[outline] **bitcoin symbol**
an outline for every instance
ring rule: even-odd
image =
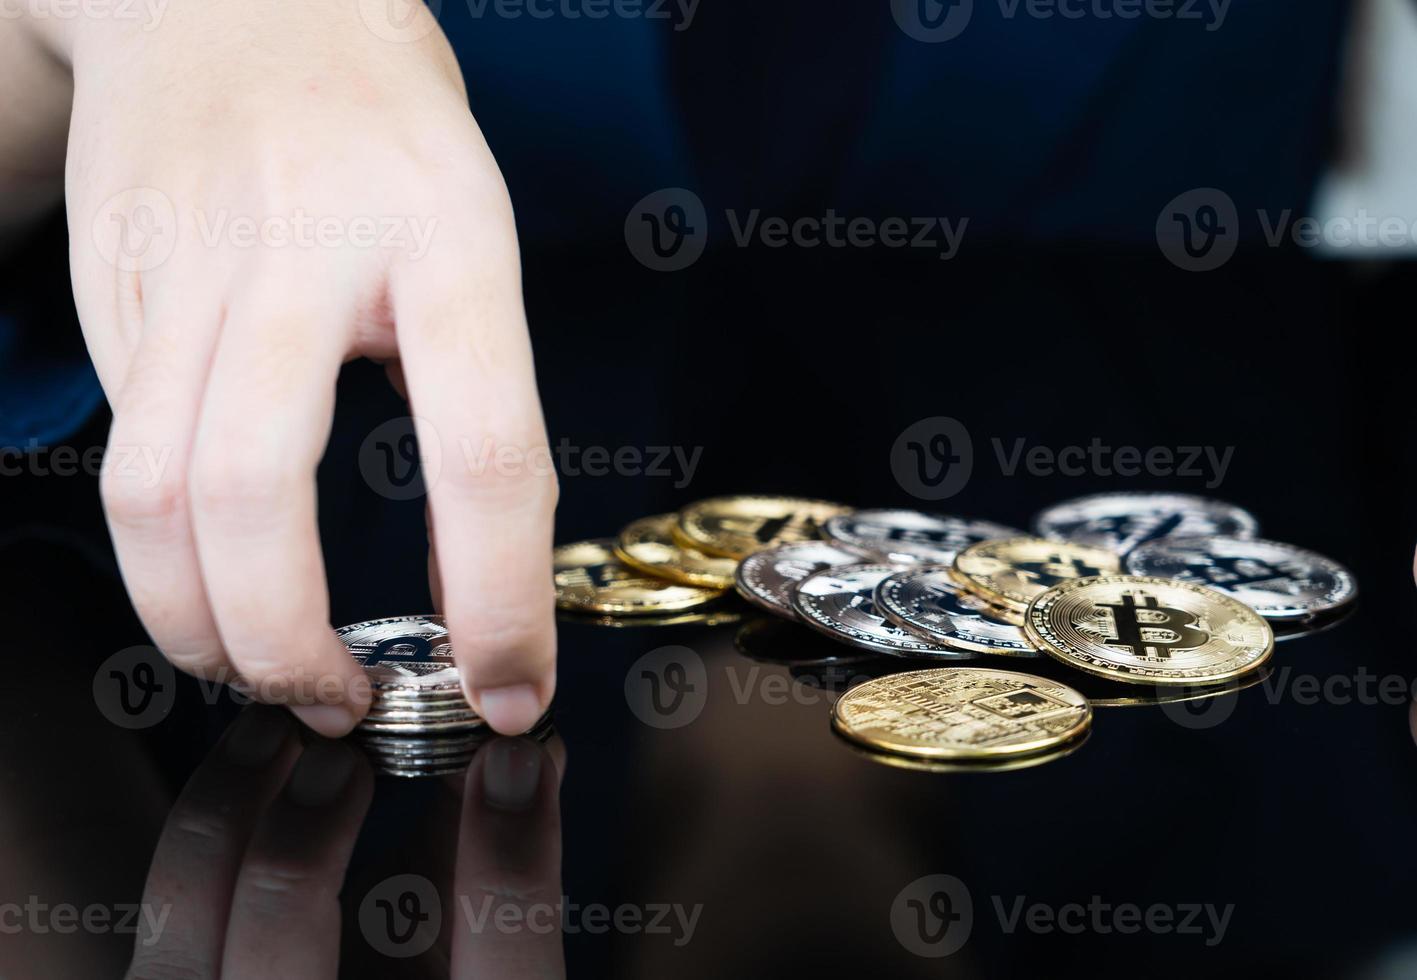
[[[1037,562],[1020,562],[1016,566],[1025,578],[1035,581],[1054,582],[1059,580],[1106,574],[1106,570],[1092,566],[1077,558],[1065,558],[1060,555],[1054,555]]]
[[[1116,638],[1107,638],[1104,642],[1110,646],[1127,646],[1136,657],[1152,656],[1166,658],[1170,656],[1173,648],[1188,649],[1200,647],[1209,641],[1210,635],[1205,631],[1197,628],[1198,622],[1195,616],[1183,610],[1160,606],[1154,596],[1144,596],[1142,605],[1138,606],[1133,595],[1123,595],[1120,604],[1102,603],[1098,606],[1112,610]]]

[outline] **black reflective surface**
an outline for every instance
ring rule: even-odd
[[[1412,719],[1413,543],[1410,367],[1375,326],[1412,284],[1407,272],[1360,282],[1341,269],[1279,259],[1198,278],[1128,255],[1019,256],[939,268],[707,260],[671,282],[619,266],[585,272],[573,290],[551,287],[551,265],[529,261],[528,294],[552,439],[574,446],[703,448],[692,476],[563,474],[558,540],[609,534],[631,519],[725,491],[796,491],[864,505],[930,506],[1022,526],[1044,504],[1093,490],[1161,487],[1213,494],[1252,509],[1268,536],[1313,548],[1351,566],[1363,590],[1356,615],[1324,633],[1281,643],[1266,681],[1212,702],[1099,708],[1090,740],[1065,759],[1008,773],[943,775],[888,768],[858,754],[829,731],[829,695],[817,646],[779,637],[760,661],[738,652],[734,635],[758,614],[717,625],[614,629],[567,619],[560,626],[560,687],[551,739],[484,745],[467,773],[423,781],[376,777],[355,747],[305,738],[279,711],[249,709],[182,679],[162,721],[130,731],[105,718],[94,691],[110,656],[145,641],[114,571],[92,479],[28,472],[3,478],[4,670],[0,693],[0,976],[119,976],[133,955],[135,936],[97,926],[59,932],[55,906],[169,909],[160,938],[139,950],[140,975],[161,957],[194,975],[225,958],[229,976],[904,976],[1410,976],[1417,970],[1417,937],[1405,891],[1416,872],[1417,758]],[[340,418],[322,471],[322,520],[336,622],[427,610],[421,501],[388,502],[360,479],[358,450],[371,429],[403,411],[376,369],[353,364],[342,381]],[[1095,437],[1109,446],[1235,448],[1223,477],[1006,474],[994,448],[1087,446]],[[935,415],[956,418],[971,435],[973,468],[961,491],[937,505],[914,499],[891,472],[891,446],[909,424]],[[910,944],[944,935],[963,944],[946,958],[916,956]],[[937,883],[911,887],[932,874],[957,878],[970,904]],[[99,419],[73,445],[102,445],[106,423]]]

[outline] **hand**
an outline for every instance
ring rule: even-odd
[[[367,4],[320,0],[221,4],[171,0],[156,27],[112,19],[74,23],[53,38],[74,65],[75,87],[66,172],[74,292],[88,347],[115,414],[101,490],[124,581],[147,630],[176,666],[203,677],[243,681],[262,701],[287,704],[311,727],[331,737],[347,733],[368,708],[368,682],[329,629],[329,601],[317,534],[314,472],[328,438],[336,377],[342,362],[360,355],[386,361],[411,400],[421,444],[438,439],[445,465],[429,489],[431,556],[469,700],[500,733],[525,732],[545,710],[554,689],[555,642],[549,556],[556,485],[550,469],[499,471],[474,465],[484,446],[512,446],[526,458],[547,446],[525,321],[513,216],[502,178],[468,108],[456,61],[421,3],[400,43],[367,23]]]

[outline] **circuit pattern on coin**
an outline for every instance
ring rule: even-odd
[[[1057,583],[1071,579],[1114,573],[1120,570],[1120,561],[1116,554],[1108,550],[1030,537],[980,542],[964,550],[956,557],[951,573],[956,582],[986,602],[1009,611],[1018,623],[1032,599]]]
[[[1082,736],[1090,726],[1093,713],[1086,697],[1064,684],[1028,674],[983,668],[943,668],[892,674],[857,685],[837,700],[832,714],[837,731],[874,751],[937,759],[985,759],[1047,751]]]
[[[824,541],[807,541],[779,546],[754,553],[739,563],[735,575],[735,587],[743,598],[764,609],[793,620],[798,618],[791,604],[791,590],[795,584],[813,573],[829,567],[862,563],[868,560],[867,555]]]
[[[1108,549],[1122,555],[1150,541],[1172,536],[1221,535],[1239,537],[1254,537],[1260,528],[1257,519],[1247,511],[1233,504],[1193,494],[1144,492],[1113,492],[1081,497],[1049,507],[1034,518],[1034,531],[1042,537]]]
[[[1117,575],[1065,581],[1037,597],[1029,607],[1024,632],[1046,653],[1078,669],[1114,680],[1163,685],[1220,683],[1262,667],[1274,651],[1274,634],[1268,622],[1243,603],[1214,589],[1170,579]]]
[[[682,543],[711,555],[741,559],[757,551],[779,544],[820,538],[820,524],[836,515],[848,512],[849,508],[825,501],[787,496],[732,496],[707,499],[690,505],[680,511],[674,536]]]
[[[621,531],[615,546],[615,554],[624,564],[644,573],[684,584],[723,590],[733,586],[736,561],[730,558],[711,556],[693,548],[682,546],[675,541],[673,530],[677,522],[677,515],[671,513],[642,518],[633,522]]]
[[[878,587],[875,598],[878,608],[889,621],[946,647],[979,653],[1021,656],[1035,656],[1037,651],[1024,635],[1021,628],[1001,618],[1001,614],[956,584],[948,567],[931,566],[896,573],[883,580]]]
[[[834,638],[873,651],[894,655],[925,658],[966,659],[973,654],[943,647],[887,621],[874,602],[875,591],[880,582],[900,569],[896,566],[881,564],[859,564],[825,569],[808,576],[796,584],[791,594],[793,607],[806,624]]]
[[[1023,536],[1024,532],[991,522],[901,509],[870,509],[854,511],[830,518],[822,525],[822,533],[829,540],[866,552],[879,560],[896,563],[917,562],[950,564],[958,552],[980,541]]]
[[[1132,551],[1125,562],[1131,574],[1177,579],[1214,588],[1241,601],[1266,618],[1288,620],[1330,613],[1354,600],[1357,594],[1356,580],[1345,567],[1317,553],[1288,544],[1261,539],[1207,536],[1186,538],[1176,537],[1155,540]]]
[[[595,539],[557,547],[552,554],[557,607],[571,611],[636,615],[650,615],[692,608],[712,601],[722,594],[721,590],[680,584],[645,574],[629,567],[619,560],[614,553],[615,542],[609,539]]]

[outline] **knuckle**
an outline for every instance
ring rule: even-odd
[[[100,475],[100,497],[111,522],[125,529],[141,530],[155,526],[162,526],[183,518],[187,506],[188,488],[180,469],[170,467],[151,475],[133,471],[118,461],[106,461]]]

